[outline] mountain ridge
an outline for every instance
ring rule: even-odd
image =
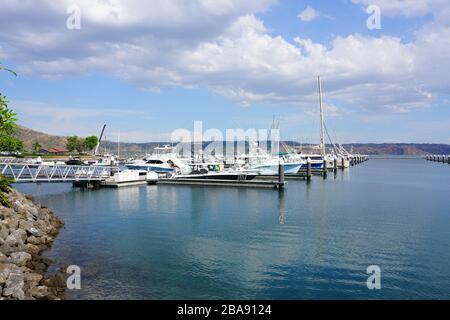
[[[346,143],[342,146],[349,151],[353,148],[354,153],[373,155],[414,155],[437,154],[450,154],[450,144],[420,143]],[[65,148],[67,137],[52,135],[41,132],[21,126],[19,126],[15,134],[16,137],[24,142],[25,149],[31,150],[34,143],[37,142],[44,148]],[[119,144],[121,152],[126,153],[146,153],[151,151],[154,147],[169,143],[167,142],[154,142],[142,143],[124,142]],[[117,142],[106,141],[102,141],[101,145],[101,149],[112,151],[117,150]],[[299,143],[291,141],[285,141],[286,144],[293,146],[299,146]]]

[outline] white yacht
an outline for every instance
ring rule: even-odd
[[[153,154],[142,159],[132,160],[125,164],[128,169],[135,170],[153,171],[159,173],[169,173],[176,174],[174,173],[188,174],[192,171],[190,167],[178,158],[173,152],[173,148],[168,145],[164,145],[163,147],[156,147]]]

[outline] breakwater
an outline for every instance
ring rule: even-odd
[[[12,189],[6,195],[11,204],[11,208],[0,205],[0,300],[9,299],[27,300],[42,299],[62,299],[64,295],[64,289],[65,283],[62,274],[46,275],[47,270],[52,263],[50,259],[43,257],[42,253],[51,247],[63,223],[50,209],[33,202],[32,198]]]

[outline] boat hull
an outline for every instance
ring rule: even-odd
[[[141,165],[133,164],[129,164],[125,167],[131,170],[140,170],[147,171],[147,172],[151,171],[159,173],[173,173],[175,172],[175,168],[169,168],[157,166],[149,165]]]
[[[256,166],[252,168],[247,170],[249,172],[254,172],[261,175],[276,175],[278,174],[279,166],[278,164],[275,164],[271,165],[264,165]],[[299,164],[295,163],[296,164],[284,164],[284,173],[287,174],[295,174],[302,168],[303,164]]]
[[[253,180],[256,176],[256,174],[237,174],[223,173],[211,174],[205,173],[207,174],[201,174],[181,175],[177,176],[173,179],[192,179],[213,180],[218,180],[239,181],[248,181]]]

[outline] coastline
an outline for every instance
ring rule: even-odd
[[[50,259],[43,257],[42,253],[50,248],[64,223],[48,208],[34,202],[32,198],[23,194],[12,188],[10,192],[5,194],[12,204],[11,208],[0,205],[0,300],[34,300],[38,299],[51,300],[57,300],[64,299],[65,280],[61,273],[50,275],[45,274],[52,263]]]

